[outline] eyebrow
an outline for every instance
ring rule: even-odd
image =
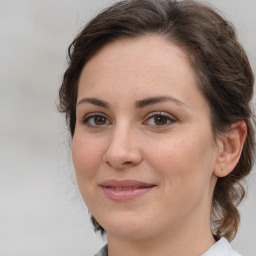
[[[141,108],[146,107],[146,106],[155,104],[163,102],[170,101],[176,104],[182,106],[186,106],[187,108],[187,104],[173,97],[167,96],[159,96],[155,97],[150,97],[142,100],[136,101],[135,105],[136,105],[137,108]]]
[[[135,104],[136,108],[142,108],[147,106],[152,105],[163,102],[170,101],[178,105],[187,107],[187,104],[173,97],[167,96],[158,96],[156,97],[151,97],[136,101]],[[97,98],[84,98],[80,100],[79,100],[77,104],[78,105],[82,104],[83,103],[90,103],[94,105],[109,109],[110,108],[110,104],[104,101]]]
[[[110,104],[102,100],[95,98],[84,98],[82,99],[76,104],[79,105],[83,103],[91,103],[91,104],[105,108],[109,109],[107,108],[111,107],[108,105]]]

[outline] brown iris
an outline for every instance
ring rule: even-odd
[[[96,125],[102,125],[106,124],[106,118],[101,116],[96,116],[95,118],[94,116],[94,121]]]
[[[155,116],[154,119],[155,124],[161,126],[161,125],[165,125],[167,122],[168,121],[166,117],[162,116]]]

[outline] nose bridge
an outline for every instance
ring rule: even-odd
[[[122,121],[124,122],[117,123],[113,129],[110,138],[109,144],[104,156],[104,161],[115,168],[119,169],[123,169],[127,166],[138,164],[141,160],[141,156],[139,148],[137,143],[135,140],[135,131],[133,127],[126,121]]]
[[[124,122],[116,124],[114,129],[113,130],[111,139],[110,144],[115,144],[116,142],[120,142],[121,140],[125,140],[128,135],[129,137],[130,130],[131,130],[127,123]]]

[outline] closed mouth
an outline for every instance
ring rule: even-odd
[[[149,186],[143,186],[129,187],[119,187],[105,186],[101,186],[103,187],[115,190],[130,190],[141,189],[153,187],[156,185],[151,185]]]
[[[106,180],[100,184],[103,190],[105,195],[110,199],[114,201],[121,202],[122,202],[135,199],[140,197],[153,189],[153,188],[157,186],[154,184],[150,184],[145,182],[134,180]]]
[[[106,187],[126,189],[129,188],[129,189],[144,188],[155,186],[154,184],[148,183],[143,181],[126,179],[127,180],[119,180],[109,179],[111,180],[106,180],[101,183],[100,182],[100,186]]]

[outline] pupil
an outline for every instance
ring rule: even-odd
[[[100,125],[104,125],[106,121],[106,118],[104,117],[95,117],[94,120],[95,124]]]
[[[167,118],[165,117],[159,116],[157,116],[154,118],[155,124],[160,125],[165,125],[167,122]]]

